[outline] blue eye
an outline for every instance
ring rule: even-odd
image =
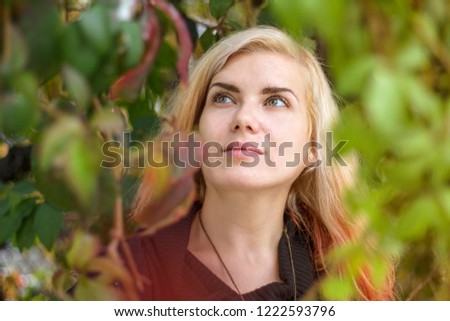
[[[283,98],[278,96],[273,96],[275,97],[270,97],[270,98],[266,100],[266,105],[270,106],[279,107],[287,107],[289,106],[287,100]]]
[[[233,103],[233,99],[228,95],[223,93],[217,93],[212,97],[212,101],[215,103],[222,104],[226,104]]]

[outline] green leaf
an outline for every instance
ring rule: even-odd
[[[380,256],[375,256],[377,257],[372,258],[369,263],[372,268],[373,279],[376,286],[377,287],[382,287],[386,280],[387,274],[388,276],[388,265],[386,260],[387,259]]]
[[[90,101],[91,97],[91,92],[89,84],[82,74],[77,70],[73,68],[68,65],[63,67],[63,77],[69,93],[72,98],[76,101],[78,106],[82,109],[86,109]]]
[[[114,134],[122,134],[125,128],[125,122],[119,108],[113,108],[109,109],[103,109],[99,112],[96,113],[91,122],[91,126],[96,129],[100,129],[103,133]]]
[[[13,208],[13,214],[18,215],[23,218],[28,217],[32,212],[36,205],[36,198],[27,198],[22,201]]]
[[[2,244],[10,239],[15,233],[19,228],[22,220],[23,219],[19,216],[12,215],[8,215],[1,218],[0,219],[0,244]]]
[[[46,201],[53,206],[60,209],[64,211],[72,211],[78,208],[78,203],[72,192],[69,188],[64,182],[63,177],[63,173],[59,170],[53,170],[43,171],[40,169],[34,169],[34,176],[36,183],[36,185],[39,190],[44,196]]]
[[[439,224],[436,220],[437,219],[439,210],[434,200],[430,196],[426,195],[421,197],[406,206],[408,207],[402,212],[396,228],[398,237],[404,240],[409,241],[422,238],[432,225]]]
[[[205,31],[202,35],[201,34],[200,41],[201,46],[205,52],[207,50],[217,41],[217,37],[213,34],[213,30],[208,28]]]
[[[155,135],[160,127],[160,120],[156,111],[148,106],[150,104],[146,101],[142,100],[143,101],[139,100],[132,104],[129,110],[129,115],[130,121],[133,125],[132,140],[143,140],[149,136]]]
[[[366,56],[359,57],[349,61],[345,65],[345,71],[338,73],[339,78],[336,84],[338,88],[339,93],[345,95],[358,95],[366,82],[368,78],[370,72],[374,66],[375,60],[372,56],[364,55]]]
[[[427,15],[420,13],[415,13],[412,17],[413,22],[416,26],[418,28],[423,32],[424,37],[434,42],[438,39],[438,32],[436,22],[428,15]]]
[[[65,117],[46,130],[43,135],[40,145],[39,158],[39,165],[43,170],[47,170],[55,163],[60,165],[65,161],[63,157],[68,145],[75,139],[82,136],[84,132],[84,128],[78,118],[72,117]]]
[[[425,66],[428,62],[428,54],[427,49],[419,40],[415,35],[410,35],[412,36],[408,38],[400,49],[395,58],[397,66],[407,69],[416,70]]]
[[[82,271],[87,268],[92,259],[97,255],[100,248],[100,243],[97,237],[94,236],[83,231],[77,230],[72,239],[72,245],[66,256],[67,262],[70,267],[76,268]]]
[[[165,67],[168,68],[173,68],[174,65],[176,65],[177,58],[177,54],[175,49],[166,41],[163,41],[160,46],[159,50],[154,63],[156,68],[157,67],[161,69]]]
[[[299,1],[270,1],[269,4],[269,9],[276,19],[287,30],[297,39],[300,39],[302,35],[302,27],[304,14],[302,8],[303,10],[303,4]]]
[[[234,3],[234,0],[210,0],[209,3],[210,10],[212,15],[217,19],[218,19],[223,16]]]
[[[5,214],[9,212],[12,206],[12,203],[10,197],[6,196],[4,196],[4,197],[0,199],[0,219],[5,216]]]
[[[0,132],[11,136],[22,135],[27,135],[31,134],[33,128],[36,124],[39,116],[35,102],[31,101],[21,94],[17,93],[18,94],[0,96],[0,105],[2,106],[0,109]]]
[[[424,183],[422,178],[427,169],[427,165],[429,165],[429,160],[427,159],[428,155],[427,157],[418,157],[407,159],[405,159],[400,162],[393,162],[385,164],[383,170],[386,175],[387,179],[391,185],[400,190],[404,189],[406,185],[411,189],[419,188]]]
[[[441,113],[441,108],[438,94],[432,91],[426,84],[421,81],[413,74],[411,74],[398,78],[401,88],[400,88],[404,96],[408,101],[411,110],[416,116],[423,117],[432,123],[438,123],[443,116]]]
[[[0,104],[2,108],[0,108],[0,131],[12,136],[19,135],[28,135],[37,124],[39,120],[39,109],[37,97],[38,95],[38,82],[36,78],[32,73],[24,72],[11,77],[12,92],[0,95]]]
[[[404,159],[408,158],[410,159],[414,158],[419,159],[423,159],[429,149],[433,144],[433,138],[431,134],[428,130],[419,128],[414,128],[410,130],[405,130],[403,134],[396,137],[392,145],[395,146],[395,153],[400,157]]]
[[[13,73],[23,69],[28,59],[28,49],[24,38],[21,32],[13,24],[9,24],[5,30],[9,33],[6,38],[10,40],[10,53],[7,60],[4,65],[9,71]]]
[[[61,229],[63,225],[63,212],[60,211],[52,207],[46,203],[42,203],[44,204],[39,205],[35,213],[34,218],[34,225],[36,233],[40,240],[43,245],[50,251],[55,240],[59,234]]]
[[[35,72],[42,79],[47,79],[54,74],[59,66],[60,58],[60,44],[61,34],[63,30],[63,25],[61,21],[57,6],[55,2],[46,0],[47,1],[28,1],[24,9],[19,16],[19,24],[28,45],[29,51],[29,61],[28,68]]]
[[[122,24],[122,36],[123,42],[126,48],[125,63],[125,68],[130,68],[136,66],[140,61],[144,52],[144,44],[140,26],[135,22],[131,22],[127,21]]]
[[[11,79],[13,88],[17,92],[22,93],[26,98],[37,105],[39,92],[38,93],[39,87],[39,82],[35,75],[29,72],[22,72]]]
[[[12,191],[21,195],[25,196],[30,194],[36,191],[36,188],[34,184],[31,180],[23,180],[21,181],[16,183],[11,190]]]
[[[96,5],[84,12],[80,18],[80,25],[84,36],[87,40],[90,45],[98,51],[98,53],[103,54],[107,52],[111,48],[112,44],[112,36],[110,33],[110,20],[108,16],[108,11],[106,7],[102,5]]]
[[[163,78],[164,76],[162,71],[156,68],[153,68],[148,76],[147,81],[148,88],[151,88],[151,92],[152,94],[162,96],[164,93],[166,89],[164,85],[164,80]],[[149,106],[148,102],[147,100],[147,110]],[[128,91],[132,94],[133,90]]]
[[[23,218],[30,214],[34,207],[34,201],[32,202],[29,200],[20,203],[6,214],[6,215],[0,218],[0,244],[4,243],[12,237],[20,227],[22,222]]]
[[[436,196],[437,198],[442,211],[446,218],[447,222],[450,222],[450,187],[443,187]]]
[[[22,250],[26,249],[30,247],[34,244],[35,236],[36,236],[35,232],[34,223],[34,215],[30,215],[24,219],[20,228],[17,232],[16,239],[15,238],[16,243],[20,250]]]
[[[369,121],[377,132],[385,136],[391,137],[400,131],[404,125],[406,116],[406,109],[398,82],[395,74],[380,66],[374,73],[372,77],[371,82],[367,87],[363,95],[363,101],[365,110]]]
[[[347,278],[334,276],[330,276],[325,279],[321,285],[322,291],[323,297],[324,295],[325,300],[350,300],[354,296],[355,290],[352,284],[353,284],[351,280]]]
[[[76,194],[79,200],[84,206],[88,206],[92,203],[95,193],[97,178],[100,164],[95,151],[88,147],[83,140],[79,139],[72,142],[68,147],[66,161],[65,176],[69,185]]]
[[[233,30],[239,31],[244,29],[243,26],[242,26],[238,23],[232,20],[228,20],[227,22],[229,26],[233,28]]]
[[[98,68],[100,64],[101,60],[101,56],[96,53],[94,48],[90,46],[86,45],[80,34],[79,26],[75,23],[68,26],[65,30],[62,42],[63,42],[62,48],[61,48],[65,62],[69,64],[78,70],[84,75],[88,77],[93,75]]]
[[[364,254],[364,250],[359,243],[353,243],[351,244],[343,245],[330,253],[330,260],[337,265],[346,265],[348,273],[353,275],[357,273],[365,262],[367,260]]]
[[[90,301],[105,301],[116,300],[119,298],[119,294],[117,290],[106,284],[104,284],[95,280],[89,279],[84,277],[79,280],[76,286],[74,294],[75,299],[85,301],[85,300]]]

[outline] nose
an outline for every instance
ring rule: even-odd
[[[260,123],[257,114],[256,107],[249,104],[243,104],[237,109],[234,115],[231,125],[231,129],[233,132],[242,131],[246,132],[247,131],[251,133],[257,133],[260,129]]]

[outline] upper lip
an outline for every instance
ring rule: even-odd
[[[225,149],[225,153],[226,152],[233,149],[238,149],[250,151],[255,152],[261,155],[263,154],[263,151],[257,148],[258,144],[254,142],[243,142],[236,141],[229,143]]]

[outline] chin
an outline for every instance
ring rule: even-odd
[[[287,170],[284,168],[278,168],[274,167],[270,168],[258,167],[248,167],[236,166],[234,167],[202,168],[203,176],[206,182],[219,189],[244,191],[259,190],[274,188],[280,189],[285,187],[289,188],[293,181],[292,177],[297,177],[299,173],[297,171]]]

